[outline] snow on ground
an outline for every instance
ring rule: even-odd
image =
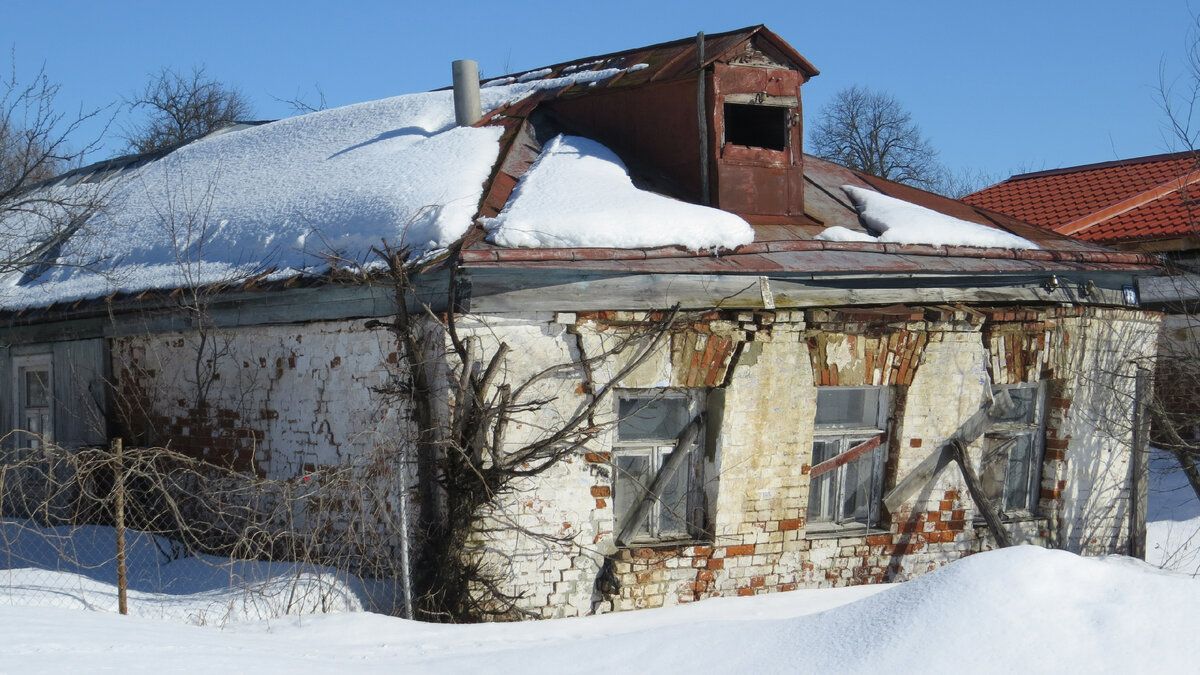
[[[0,628],[6,637],[0,671],[24,673],[117,670],[128,673],[215,672],[609,673],[626,669],[727,673],[833,672],[1007,673],[1012,672],[1193,672],[1200,659],[1200,642],[1193,639],[1195,613],[1200,606],[1200,580],[1157,570],[1129,558],[1085,559],[1060,551],[1018,547],[970,557],[905,584],[826,591],[803,591],[751,598],[716,599],[682,607],[580,619],[468,626],[427,625],[366,613],[326,615],[231,625],[222,630],[140,618],[54,608],[0,606]]]
[[[234,561],[213,556],[184,556],[182,547],[165,538],[127,530],[126,543],[129,614],[136,616],[197,624],[223,625],[228,622],[263,620],[282,616],[320,612],[363,611],[368,596],[360,580],[328,568],[282,563]],[[42,606],[104,612],[117,612],[115,534],[111,527],[34,528],[27,521],[5,520],[0,521],[0,606]]]
[[[1149,564],[1200,577],[1200,503],[1177,463],[1169,454],[1155,449],[1151,462],[1150,473],[1146,557]]]
[[[866,224],[877,236],[861,233],[838,226],[828,228],[818,235],[817,239],[832,241],[857,241],[911,244],[946,245],[1019,249],[1036,249],[1041,247],[1030,241],[1002,230],[963,220],[867,189],[846,185],[841,188],[850,197]]]
[[[131,617],[116,616],[111,562],[112,532],[106,528],[84,528],[72,535],[52,529],[50,541],[78,551],[97,550],[71,569],[58,569],[54,548],[18,523],[8,521],[0,531],[12,571],[0,572],[0,673],[125,672],[386,673],[608,673],[632,669],[742,673],[825,672],[829,673],[1194,672],[1200,657],[1200,642],[1194,639],[1195,616],[1200,609],[1200,579],[1125,557],[1084,558],[1065,552],[1024,546],[974,555],[904,584],[799,591],[746,598],[717,598],[686,606],[577,619],[466,626],[425,624],[359,611],[362,586],[348,578],[331,585],[327,571],[183,558],[164,563],[163,552],[173,550],[170,542],[131,533]],[[1150,550],[1166,550],[1163,531],[1193,534],[1200,523],[1200,502],[1182,489],[1167,460],[1158,456],[1152,472]],[[306,572],[315,572],[333,613],[298,616],[281,611]],[[254,620],[249,610],[203,626],[187,625],[217,615],[227,607],[256,609],[265,620]],[[284,585],[300,579],[284,593],[250,591],[269,579]]]
[[[639,189],[633,185],[626,168],[614,152],[597,142],[581,137],[560,135],[547,144],[538,160],[520,180],[509,203],[498,216],[485,224],[492,242],[507,247],[588,247],[643,248],[678,245],[696,250],[724,248],[729,249],[753,242],[754,232],[746,220],[726,211],[682,202]]]

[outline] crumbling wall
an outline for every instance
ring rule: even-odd
[[[955,464],[946,465],[872,529],[831,531],[808,526],[807,513],[816,398],[821,386],[887,385],[891,402],[883,492],[888,491],[945,443],[990,396],[992,384],[1045,383],[1048,403],[1037,511],[1005,523],[1013,540],[1093,553],[1123,551],[1128,539],[1129,414],[1132,410],[1132,361],[1153,357],[1156,315],[1128,310],[1060,307],[980,309],[893,307],[843,310],[717,311],[691,316],[672,328],[664,345],[616,386],[634,389],[693,389],[707,391],[708,421],[704,457],[707,534],[694,540],[618,546],[614,506],[613,403],[599,406],[590,443],[575,456],[520,484],[482,516],[475,554],[500,574],[506,591],[521,597],[519,607],[546,618],[661,606],[713,597],[903,580],[995,545]],[[398,361],[388,336],[346,321],[299,326],[238,329],[218,363],[206,409],[197,409],[188,395],[195,349],[190,335],[140,336],[113,340],[115,386],[135,403],[127,424],[145,434],[157,433],[201,455],[246,465],[262,475],[304,477],[326,465],[368,456],[384,436],[399,438],[402,413],[376,393]],[[558,364],[530,395],[545,402],[520,415],[507,431],[505,448],[516,447],[567,419],[620,371],[633,351],[597,358],[622,339],[644,340],[652,316],[638,311],[494,316],[461,319],[459,334],[472,340],[482,364],[502,341],[512,348],[501,379],[515,386]],[[980,462],[982,440],[968,446],[969,461]]]
[[[1042,485],[1036,513],[1004,524],[1015,542],[1060,546],[1089,553],[1120,551],[1127,542],[1128,436],[1097,427],[1097,416],[1082,417],[1081,398],[1094,410],[1131,410],[1131,399],[1114,399],[1101,383],[1119,353],[1126,360],[1153,350],[1146,333],[1156,316],[1122,310],[1059,308],[992,310],[890,308],[886,311],[845,310],[713,313],[678,329],[670,344],[620,384],[629,387],[683,387],[716,382],[709,412],[720,420],[711,449],[711,536],[702,540],[617,547],[612,499],[611,434],[601,430],[587,452],[529,486],[525,497],[505,506],[521,522],[565,535],[569,543],[554,548],[512,538],[525,556],[511,571],[512,591],[526,594],[526,608],[547,617],[678,604],[708,597],[903,580],[994,545],[956,466],[951,462],[872,531],[811,533],[806,518],[815,401],[818,386],[886,384],[894,391],[885,491],[943,445],[991,394],[991,385],[1046,381],[1048,393]],[[556,339],[577,340],[585,354],[600,347],[607,332],[629,331],[640,316],[634,312],[558,316],[568,329]],[[594,369],[592,382],[601,382],[621,364],[617,360]],[[980,462],[982,440],[970,445],[971,462]],[[495,537],[492,546],[504,549],[503,537]]]

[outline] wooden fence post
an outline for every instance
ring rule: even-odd
[[[119,614],[128,615],[127,598],[127,581],[124,514],[125,489],[123,475],[123,440],[118,437],[111,440],[111,447],[114,457],[114,499],[116,546],[117,580]]]

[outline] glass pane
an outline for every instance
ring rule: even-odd
[[[689,421],[687,399],[678,397],[647,396],[643,397],[620,398],[618,408],[619,419],[617,431],[619,441],[658,440],[675,440]]]
[[[1008,458],[1009,448],[1014,442],[1014,438],[1007,436],[998,436],[988,435],[985,441],[979,478],[984,495],[989,501],[998,504],[1004,495],[1008,465]]]
[[[833,470],[816,477],[810,481],[808,511],[807,517],[810,522],[831,521],[835,512],[836,498],[836,485],[835,480],[839,470]],[[813,466],[834,457],[839,453],[841,446],[841,439],[831,440],[822,440],[818,439],[813,442]]]
[[[844,474],[844,488],[840,520],[867,523],[870,513],[870,503],[872,495],[872,481],[874,453],[870,453],[848,464],[843,468]]]
[[[815,439],[813,445],[813,453],[812,466],[815,466],[836,456],[839,452],[841,446],[840,439],[836,440],[827,440]]]
[[[47,407],[49,403],[49,372],[44,370],[25,370],[25,407]]]
[[[1006,390],[1013,404],[1011,411],[997,419],[1001,422],[1013,424],[1037,424],[1037,400],[1038,389],[1035,385],[1026,387],[998,387],[993,390],[994,397],[1001,389]]]
[[[817,426],[853,427],[874,427],[877,423],[877,417],[880,389],[862,389],[831,387],[818,388],[816,420]]]
[[[687,504],[688,468],[685,460],[684,465],[679,468],[664,487],[658,507],[658,535],[678,535],[682,536],[687,534]],[[661,465],[665,464],[672,452],[661,452]]]
[[[837,472],[830,472],[813,479],[810,484],[809,500],[807,517],[809,522],[827,522],[831,520],[836,496],[834,489],[833,479]]]
[[[614,481],[614,510],[618,527],[624,527],[625,520],[641,502],[653,477],[650,472],[650,459],[648,455],[642,455],[622,453],[616,456],[616,475]],[[641,524],[638,533],[649,533],[649,517]]]
[[[1024,434],[1015,438],[1009,453],[1005,493],[1006,497],[1005,509],[1028,509],[1030,505],[1030,498],[1031,486],[1030,475],[1032,456],[1032,439],[1030,435]]]

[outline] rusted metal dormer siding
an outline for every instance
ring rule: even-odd
[[[804,216],[804,173],[802,147],[801,86],[805,79],[799,71],[771,65],[744,65],[736,63],[715,63],[712,69],[707,103],[710,120],[709,139],[712,204],[753,221],[799,218]]]
[[[557,124],[569,132],[591,137],[614,149],[630,166],[633,174],[652,177],[651,188],[695,203],[705,203],[743,215],[753,222],[787,222],[803,218],[804,192],[800,85],[819,72],[783,40],[762,26],[706,37],[702,57],[695,40],[669,43],[621,55],[627,66],[643,62],[647,66],[605,86],[568,91],[543,105]],[[707,163],[707,193],[701,165]],[[705,152],[701,143],[702,127],[707,141]],[[703,99],[697,95],[703,81]],[[615,57],[600,57],[601,64]]]

